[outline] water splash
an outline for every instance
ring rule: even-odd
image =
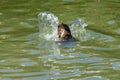
[[[85,21],[83,19],[79,18],[77,20],[73,21],[70,27],[71,29],[72,35],[82,41],[84,41],[88,39],[90,35],[91,34],[87,33],[85,27],[89,24],[85,23]]]
[[[57,16],[56,16],[52,13],[45,12],[41,12],[41,14],[40,12],[38,16],[39,22],[39,29],[40,35],[39,36],[47,40],[55,40],[55,39],[57,35],[57,25],[59,24],[59,20]],[[79,18],[77,20],[73,21],[73,22],[70,27],[72,34],[75,38],[77,38],[82,41],[85,40],[87,40],[89,36],[90,35],[86,32],[85,28],[87,25],[84,21],[83,19]]]
[[[40,37],[43,37],[47,40],[54,40],[56,35],[57,35],[57,26],[59,23],[58,17],[53,14],[54,13],[41,12],[41,14],[40,12],[38,16],[39,22],[39,27]]]

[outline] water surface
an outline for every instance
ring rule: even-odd
[[[120,0],[48,0],[11,0],[1,0],[0,3],[0,80],[119,80],[120,78],[119,73],[120,75],[120,26],[120,17],[119,19],[120,13]],[[39,25],[39,21],[38,16],[40,12],[50,13],[54,14],[59,20],[59,22],[63,22],[69,25],[74,24],[78,19],[82,19],[88,25],[84,29],[85,32],[80,33],[81,28],[77,27],[77,30],[74,30],[73,34],[75,34],[76,38],[81,39],[76,43],[67,44],[67,46],[58,45],[50,38],[43,37],[50,33],[46,31],[42,32],[39,30],[44,29],[44,27]],[[49,27],[46,27],[47,30],[49,31],[53,28]]]

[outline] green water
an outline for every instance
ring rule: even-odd
[[[0,0],[0,80],[120,80],[120,23],[120,0]],[[53,42],[38,37],[39,33],[38,18],[38,14],[41,12],[50,12],[55,14],[59,18],[60,22],[69,23],[77,19],[78,18],[82,18],[88,25],[86,28],[87,33],[89,33],[90,37],[89,39],[80,41],[76,45],[69,47],[64,47],[58,46]]]

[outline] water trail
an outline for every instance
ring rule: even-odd
[[[86,24],[84,20],[80,18],[76,19],[78,20],[73,21],[73,22],[70,27],[71,29],[72,35],[77,38],[81,41],[83,41],[88,40],[88,39],[90,36],[90,34],[86,32],[86,31],[85,27],[89,24]]]
[[[59,23],[58,17],[56,16],[52,13],[45,12],[41,12],[41,14],[40,12],[38,16],[39,22],[39,27],[40,37],[43,37],[47,40],[54,40],[57,34],[57,26]]]

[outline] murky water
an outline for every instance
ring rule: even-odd
[[[120,9],[119,0],[56,0],[26,0],[1,0],[0,3],[0,80],[119,80],[120,78],[120,26],[120,17],[119,19],[120,13]],[[77,42],[54,42],[54,38],[56,35],[56,26],[59,22],[63,22],[68,24],[72,30],[72,34],[80,41]],[[41,14],[45,13],[45,19]],[[46,16],[48,16],[48,20],[47,18]]]

